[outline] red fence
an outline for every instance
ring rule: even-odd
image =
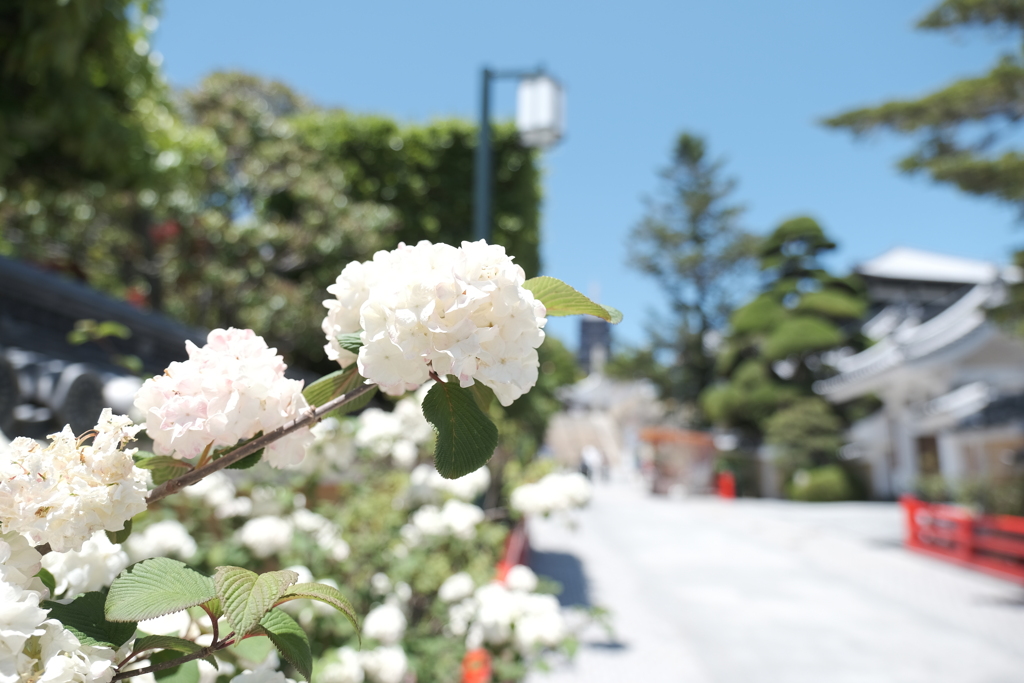
[[[965,508],[949,505],[927,503],[910,496],[904,496],[900,501],[906,514],[907,528],[906,546],[910,549],[950,561],[1019,583],[1024,584],[1024,517],[1004,515],[975,515]]]
[[[529,552],[529,544],[524,520],[520,520],[513,528],[506,538],[504,552],[496,567],[496,581],[504,582],[509,570],[517,564],[526,564]],[[462,663],[461,683],[491,683],[492,669],[490,652],[483,648],[477,648],[466,653]]]

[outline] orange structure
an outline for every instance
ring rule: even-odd
[[[1024,517],[1005,515],[975,515],[965,508],[949,505],[927,503],[910,496],[903,496],[900,501],[906,515],[907,528],[906,546],[910,549],[988,573],[1024,585]]]

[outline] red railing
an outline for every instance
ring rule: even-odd
[[[1024,517],[1004,515],[975,515],[965,508],[949,505],[927,503],[910,496],[903,496],[900,501],[906,515],[907,529],[906,546],[913,550],[950,561],[1019,583],[1024,584]]]
[[[509,570],[517,564],[524,564],[528,560],[529,546],[524,520],[520,520],[512,529],[506,538],[504,552],[496,567],[496,581],[504,582]],[[462,683],[490,683],[492,672],[490,653],[484,648],[477,648],[466,653],[462,663],[461,679]]]

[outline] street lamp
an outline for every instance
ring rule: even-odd
[[[527,147],[545,148],[555,145],[564,134],[564,92],[559,82],[539,68],[533,71],[495,71],[485,67],[482,72],[482,83],[479,137],[475,160],[474,191],[474,239],[490,241],[492,208],[493,180],[490,111],[490,85],[494,79],[515,79],[519,81],[517,92],[516,125],[522,144]]]

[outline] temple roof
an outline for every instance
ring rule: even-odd
[[[935,253],[906,247],[896,247],[875,258],[861,264],[854,269],[861,276],[900,280],[971,284],[980,284],[992,282],[1000,277],[1009,282],[1017,282],[1021,280],[1021,270],[1015,266],[1001,266],[991,262]]]

